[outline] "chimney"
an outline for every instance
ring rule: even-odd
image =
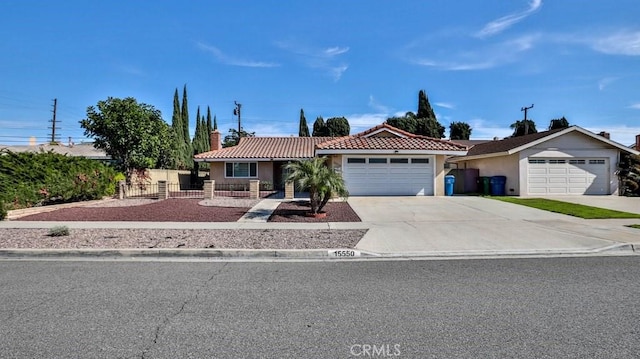
[[[610,139],[610,133],[603,131],[599,133],[599,135],[607,139]]]
[[[219,131],[217,130],[213,130],[210,134],[210,143],[211,151],[218,150],[222,149],[221,148],[221,135]]]
[[[636,140],[635,149],[639,151],[640,151],[640,134],[639,134],[637,135],[636,136]]]

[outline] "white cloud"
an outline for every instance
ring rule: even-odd
[[[436,102],[433,104],[439,107],[450,109],[455,109],[455,105],[449,103],[441,102]]]
[[[493,124],[495,123],[489,123],[485,120],[480,118],[476,118],[469,121],[468,122],[472,129],[471,139],[476,140],[491,140],[495,138],[502,139],[511,136],[513,132],[508,126]]]
[[[391,111],[388,107],[381,104],[375,99],[373,95],[370,95],[369,98],[368,106],[378,112],[383,113],[388,113]]]
[[[597,37],[592,40],[591,47],[595,50],[606,54],[615,55],[640,56],[640,31],[621,31],[616,33]]]
[[[211,54],[220,62],[227,65],[247,67],[268,68],[281,66],[279,64],[266,62],[247,60],[238,58],[228,55],[224,53],[219,49],[217,47],[200,42],[197,42],[197,46],[198,48]]]
[[[366,113],[362,114],[352,114],[345,117],[348,119],[351,129],[350,133],[355,134],[381,124],[390,116],[385,113]]]
[[[602,91],[611,84],[617,80],[619,79],[615,77],[607,77],[602,79],[598,82],[598,87],[600,91]]]
[[[311,47],[302,45],[289,41],[279,41],[274,44],[281,49],[297,55],[302,63],[309,68],[321,70],[328,75],[335,81],[339,81],[344,73],[349,67],[345,62],[338,61],[338,57],[348,52],[350,47],[340,47],[338,46],[321,49]]]
[[[482,29],[475,34],[476,37],[483,38],[489,37],[500,33],[534,13],[539,10],[542,5],[542,0],[532,0],[529,4],[529,8],[521,12],[513,13],[499,18],[486,24]]]
[[[586,127],[584,128],[596,134],[604,131],[610,133],[610,139],[623,145],[628,146],[635,143],[635,136],[640,134],[640,127],[632,127],[625,125],[607,125],[604,127]]]
[[[632,109],[636,109],[640,110],[640,103],[636,103],[631,105],[628,107]]]

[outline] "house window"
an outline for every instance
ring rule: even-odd
[[[242,178],[257,177],[257,162],[227,162],[225,165],[225,177],[232,178]]]
[[[545,164],[546,162],[546,160],[542,159],[531,159],[531,158],[527,161],[531,164]]]
[[[369,163],[372,164],[386,164],[387,162],[387,158],[369,158]]]
[[[352,164],[364,164],[365,162],[365,158],[348,158],[347,161],[347,163]]]
[[[390,161],[390,163],[394,164],[405,164],[409,163],[409,162],[408,158],[391,158]]]
[[[599,159],[595,160],[589,160],[589,164],[605,164],[605,160],[603,159]]]
[[[411,163],[414,164],[427,164],[429,163],[429,159],[427,158],[413,158],[412,160],[411,158]]]
[[[572,164],[585,164],[585,160],[569,160],[569,163]]]

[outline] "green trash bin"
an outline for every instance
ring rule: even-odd
[[[490,195],[490,181],[491,177],[479,176],[481,177],[477,177],[477,185],[478,185],[477,189],[478,193],[482,194],[483,195]]]

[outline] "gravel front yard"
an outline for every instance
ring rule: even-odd
[[[48,236],[49,229],[0,229],[0,248],[69,249],[104,248],[182,248],[287,249],[353,248],[365,234],[366,230],[226,230],[133,229],[70,229],[70,236],[52,237]]]

